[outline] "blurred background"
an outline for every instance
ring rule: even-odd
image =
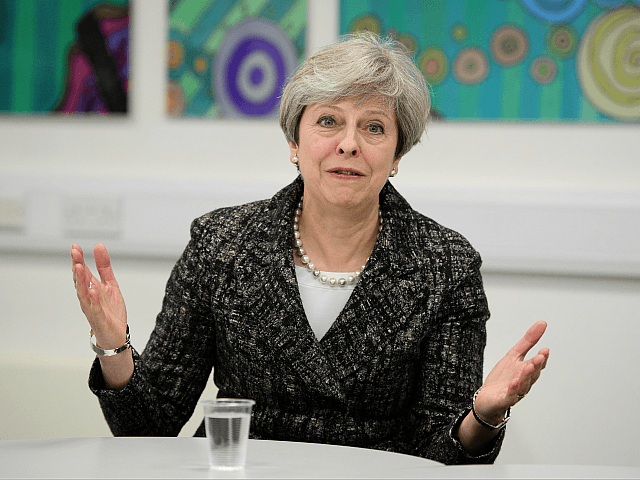
[[[545,2],[513,0],[435,2],[261,1],[175,1],[133,0],[105,4],[96,1],[52,2],[3,0],[0,9],[0,439],[110,436],[97,402],[86,385],[93,354],[89,347],[89,330],[73,290],[69,249],[78,242],[88,255],[97,241],[106,245],[127,304],[132,343],[141,352],[154,325],[169,272],[188,240],[190,220],[215,208],[269,197],[296,177],[285,139],[274,118],[279,82],[305,57],[345,32],[366,27],[405,40],[432,85],[437,115],[420,143],[402,161],[393,182],[414,208],[467,236],[484,257],[483,274],[491,311],[485,360],[485,374],[537,319],[550,324],[541,345],[552,349],[548,367],[528,398],[514,408],[498,464],[544,464],[639,465],[640,386],[635,357],[640,330],[640,114],[636,108],[640,73],[638,1],[576,1],[572,11],[544,10]],[[242,53],[238,46],[257,31],[273,46],[274,57],[256,49]],[[198,409],[180,435],[192,436],[202,415]],[[491,25],[478,32],[476,7],[486,3],[484,22]],[[602,66],[584,70],[585,61],[596,50]],[[428,5],[438,7],[437,24],[431,26]],[[619,90],[607,72],[622,75]],[[216,396],[211,382],[202,398]],[[605,45],[595,44],[594,38],[606,38]],[[451,33],[435,39],[434,31]]]

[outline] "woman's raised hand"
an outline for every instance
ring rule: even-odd
[[[97,271],[100,277],[100,281],[92,274],[84,259],[83,251],[79,245],[74,244],[71,250],[72,266],[74,283],[81,308],[87,319],[96,337],[96,344],[103,349],[115,349],[125,344],[126,340],[127,318],[125,303],[112,269],[108,253],[103,244],[97,244],[94,249],[94,254]]]
[[[514,405],[524,397],[539,378],[542,370],[546,367],[549,356],[549,348],[544,348],[531,358],[525,361],[525,356],[537,343],[545,332],[547,325],[545,321],[540,321],[531,326],[522,339],[496,364],[487,377],[476,399],[475,407],[476,411],[481,418],[491,424],[496,424],[501,421],[507,409]]]
[[[549,349],[543,348],[532,359],[524,360],[527,353],[539,341],[546,329],[547,325],[545,321],[539,321],[530,328],[522,339],[496,364],[487,377],[474,402],[476,414],[485,422],[491,425],[499,425],[503,420],[508,409],[522,399],[529,391],[538,378],[545,367],[549,356]],[[458,430],[458,438],[466,449],[473,454],[485,453],[493,438],[498,434],[499,430],[487,429],[474,419],[474,415],[470,412],[464,419]]]

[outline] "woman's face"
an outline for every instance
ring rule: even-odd
[[[298,145],[290,141],[291,159],[297,153],[299,168],[305,183],[305,202],[317,202],[322,206],[372,207],[378,204],[378,196],[392,169],[396,168],[401,158],[394,158],[398,137],[395,112],[388,109],[382,98],[356,104],[354,100],[347,100],[329,104],[314,104],[307,106],[300,120]]]

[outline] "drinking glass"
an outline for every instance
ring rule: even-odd
[[[209,463],[212,468],[227,470],[242,469],[245,464],[247,447],[251,416],[251,411],[255,401],[248,399],[217,398],[217,399],[203,401],[205,427],[208,446]]]

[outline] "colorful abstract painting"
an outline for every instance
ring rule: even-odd
[[[277,116],[281,91],[288,77],[295,71],[305,54],[306,0],[169,0],[168,75],[167,110],[170,116],[222,118],[273,118]]]
[[[341,33],[367,30],[399,39],[413,52],[415,59],[431,86],[434,118],[458,120],[573,121],[586,122],[640,122],[640,0],[395,0],[386,2],[375,0],[342,0],[341,5]]]
[[[37,0],[0,0],[0,112],[12,114],[27,114],[52,112],[71,113],[105,113],[114,112],[123,113],[127,112],[129,21],[128,0],[67,0],[63,1]]]

